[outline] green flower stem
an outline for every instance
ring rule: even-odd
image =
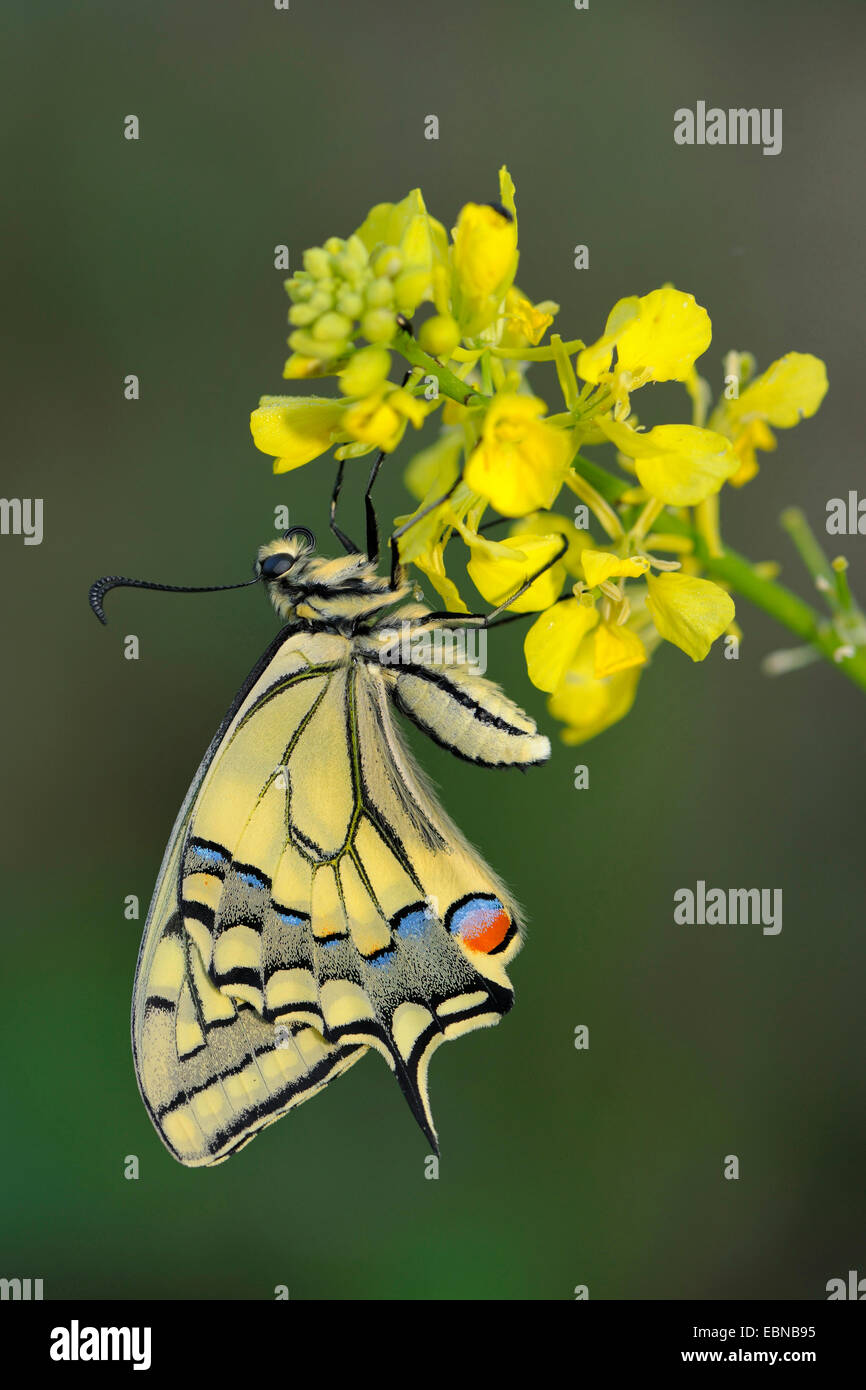
[[[500,347],[492,349],[496,356],[534,362],[555,361],[560,352],[569,354],[581,351],[586,345],[582,339],[575,339],[537,348],[521,347],[504,348]]]
[[[435,378],[441,394],[464,406],[483,405],[489,403],[489,397],[469,386],[453,373],[424,351],[410,333],[404,329],[399,329],[391,345],[411,364],[422,369],[424,374]]]
[[[569,344],[563,343],[559,335],[553,334],[551,340],[551,344],[554,354],[554,360],[560,386],[567,409],[570,413],[579,400],[579,389],[575,372],[569,353]]]
[[[806,603],[777,581],[762,578],[749,561],[724,545],[720,555],[713,555],[702,537],[683,518],[667,513],[664,520],[664,529],[670,533],[688,536],[694,544],[694,552],[709,576],[725,583],[737,594],[748,600],[818,651],[827,661],[861,689],[866,691],[866,648],[857,648],[853,655],[837,660],[835,654],[844,643],[839,634]],[[631,486],[594,462],[577,455],[573,461],[572,467],[609,502],[615,503]],[[835,576],[830,569],[830,578],[835,587]],[[786,528],[790,531],[790,513]]]
[[[839,634],[807,604],[778,582],[766,580],[757,575],[751,563],[726,547],[719,557],[711,557],[700,539],[695,552],[706,568],[708,575],[724,581],[736,592],[749,600],[817,650],[836,668],[866,692],[866,649],[856,649],[852,656],[837,660],[835,654],[843,644]]]
[[[804,514],[798,508],[790,507],[783,512],[780,518],[781,524],[793,541],[807,569],[822,592],[835,592],[836,587],[835,578],[829,562],[822,550]]]
[[[833,560],[831,567],[835,574],[836,590],[840,608],[846,613],[850,613],[853,608],[853,600],[847,578],[848,561],[840,556]]]
[[[493,384],[491,370],[490,353],[486,351],[482,355],[480,361],[482,380],[482,385],[485,396],[490,397],[493,393]]]

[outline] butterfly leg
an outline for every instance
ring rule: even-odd
[[[358,553],[358,547],[341,529],[336,522],[336,510],[343,484],[345,460],[340,460],[330,504],[329,523],[331,530],[343,546],[347,553],[352,554]]]
[[[377,456],[371,471],[364,497],[365,507],[366,533],[366,552],[368,560],[373,563],[378,563],[380,546],[379,548],[378,524],[372,500],[372,491],[387,451],[381,450]],[[400,385],[404,388],[412,373],[411,366],[404,375]],[[392,572],[392,588],[393,584],[393,570]]]
[[[377,563],[379,559],[379,546],[378,527],[376,515],[372,500],[372,490],[385,456],[385,451],[381,450],[378,454],[373,465],[364,496],[366,528],[366,551],[368,560],[372,563]]]

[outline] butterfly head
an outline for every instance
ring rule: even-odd
[[[377,574],[377,566],[361,553],[348,554],[336,559],[329,559],[315,554],[315,539],[306,528],[294,528],[279,539],[260,546],[254,574],[267,588],[270,599],[279,616],[286,620],[296,617],[311,621],[341,626],[366,617],[404,597],[409,590],[404,581],[393,588],[388,578]]]
[[[305,528],[297,527],[285,532],[280,539],[264,544],[259,548],[255,565],[255,576],[265,584],[271,599],[278,612],[284,611],[298,590],[303,587],[303,577],[315,548],[315,536]]]
[[[262,545],[259,549],[256,562],[256,576],[267,583],[283,579],[302,557],[308,559],[315,549],[316,540],[311,532],[305,528],[298,527],[286,532],[280,539]]]

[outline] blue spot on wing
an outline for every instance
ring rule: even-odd
[[[380,970],[388,968],[393,962],[396,952],[393,947],[379,953],[374,957],[367,958],[367,964],[373,968]]]
[[[288,909],[272,904],[272,910],[279,920],[289,926],[295,927],[307,925],[310,919],[305,915],[302,915]]]
[[[254,888],[261,889],[268,887],[267,881],[254,870],[244,868],[236,870],[237,877],[243,882]]]
[[[393,931],[401,938],[421,938],[435,925],[436,919],[429,907],[424,903],[413,905],[403,910],[392,918],[390,925]]]
[[[191,847],[196,854],[207,861],[224,864],[228,862],[229,857],[227,853],[211,846],[193,843]]]

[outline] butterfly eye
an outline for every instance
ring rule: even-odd
[[[288,555],[275,554],[267,557],[261,562],[261,576],[266,579],[275,579],[286,573],[295,563],[294,558]]]

